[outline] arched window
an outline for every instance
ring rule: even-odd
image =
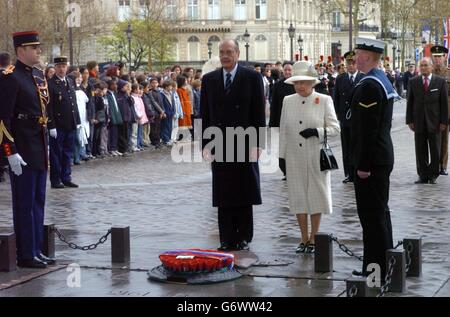
[[[266,60],[268,59],[268,41],[265,35],[259,34],[261,35],[256,36],[255,41],[255,59],[259,61]]]
[[[191,61],[196,61],[200,60],[200,42],[199,38],[195,36],[192,36],[188,38],[188,60]]]
[[[220,41],[221,41],[219,37],[215,35],[214,35],[210,37],[208,41],[212,43],[212,56],[219,56],[219,47]]]

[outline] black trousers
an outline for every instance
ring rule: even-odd
[[[279,158],[279,167],[282,172],[283,172],[284,176],[286,176],[286,160],[282,158]]]
[[[384,277],[386,272],[386,250],[393,248],[392,227],[389,206],[388,208],[389,194],[390,176],[393,166],[376,166],[371,169],[371,176],[366,179],[360,179],[355,173],[355,178],[354,182],[357,206],[358,214],[363,231],[364,256],[363,267],[363,272],[366,272],[368,264],[375,263],[380,265],[382,277]]]
[[[230,207],[218,207],[218,220],[220,236],[220,240],[221,244],[234,245],[242,241],[251,242],[253,238],[253,206],[249,205],[250,206]]]
[[[354,168],[352,167],[351,156],[351,148],[350,144],[351,140],[351,129],[348,127],[342,127],[341,130],[341,137],[342,151],[344,170],[345,176],[351,178],[349,179],[354,179]]]
[[[127,122],[122,123],[124,124],[118,125],[118,151],[121,153],[125,153],[129,152],[129,123]]]
[[[157,146],[160,145],[161,141],[161,120],[158,116],[158,118],[154,118],[154,122],[151,124],[150,129],[150,137],[151,143],[153,146]]]
[[[419,133],[415,132],[415,145],[417,168],[417,173],[421,179],[427,180],[438,177],[440,172],[440,161],[441,139],[441,133]]]

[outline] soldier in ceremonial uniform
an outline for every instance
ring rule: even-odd
[[[372,272],[367,272],[367,266],[372,263],[380,265],[382,278],[386,272],[386,250],[393,248],[393,242],[390,212],[388,205],[389,195],[390,175],[393,169],[394,159],[393,144],[390,136],[394,99],[399,96],[382,70],[378,69],[379,62],[384,51],[385,43],[377,40],[362,38],[356,38],[356,62],[358,69],[366,75],[355,88],[351,103],[351,143],[355,173],[354,181],[356,197],[357,209],[363,231],[364,257],[362,274],[367,275]]]
[[[56,73],[54,77],[49,80],[49,85],[50,101],[48,109],[48,114],[49,118],[48,125],[50,137],[49,141],[50,145],[50,179],[52,188],[58,189],[67,187],[71,188],[75,188],[79,187],[71,181],[71,165],[75,144],[76,130],[80,123],[80,118],[76,101],[75,85],[71,79],[66,77],[68,57],[58,57],[54,59]]]
[[[343,159],[345,178],[342,183],[354,182],[354,175],[353,165],[351,162],[350,136],[351,131],[350,108],[351,97],[355,87],[364,76],[365,75],[358,71],[355,60],[355,54],[353,50],[345,54],[344,58],[346,62],[347,71],[336,78],[334,93],[333,98],[336,112],[341,128],[341,139]]]
[[[38,64],[41,52],[38,32],[13,33],[14,44],[17,56],[16,64],[4,70],[0,79],[0,147],[9,162],[12,193],[14,229],[16,234],[18,267],[46,268],[48,264],[54,264],[54,260],[46,257],[42,254],[44,214],[48,162],[47,149],[47,118],[46,109],[48,102],[48,94],[47,85],[43,71],[32,66]]]
[[[433,64],[433,74],[443,77],[447,82],[449,88],[448,91],[450,97],[450,71],[447,67],[446,63],[448,51],[447,47],[437,45],[430,48]],[[440,175],[448,175],[447,169],[448,161],[448,148],[449,128],[448,124],[446,128],[442,133],[441,138]],[[450,98],[448,98],[448,107],[449,125],[450,123]]]

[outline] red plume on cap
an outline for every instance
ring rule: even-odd
[[[309,57],[308,56],[304,56],[305,61],[308,61],[309,59]]]
[[[332,61],[332,56],[328,56],[328,63],[331,63]]]
[[[320,61],[324,61],[324,56],[322,55],[320,55]]]
[[[386,58],[385,56],[385,61],[389,62],[390,61],[390,57],[388,55]]]

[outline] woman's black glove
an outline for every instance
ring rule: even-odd
[[[319,137],[319,134],[317,129],[313,129],[309,128],[311,129],[306,129],[301,132],[300,131],[300,135],[306,139],[310,139],[309,138],[314,136]]]

